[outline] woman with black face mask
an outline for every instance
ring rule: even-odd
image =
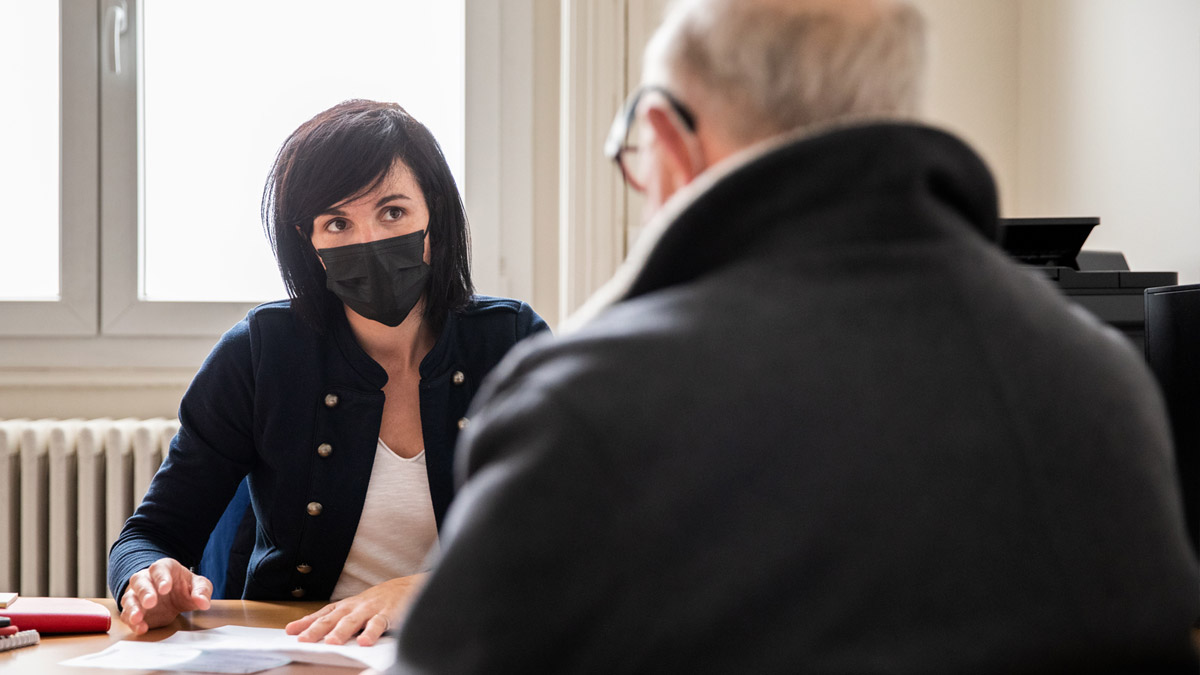
[[[245,503],[230,500],[244,478],[252,510],[242,524],[248,555],[208,550],[229,565],[226,596],[260,600],[329,599],[332,603],[286,628],[304,640],[341,644],[357,634],[359,644],[371,644],[397,620],[437,548],[437,533],[453,494],[453,447],[478,384],[515,342],[547,327],[525,302],[473,295],[465,212],[453,178],[438,145],[427,129],[395,104],[353,100],[328,109],[296,129],[280,150],[264,191],[263,220],[291,300],[260,305],[223,337],[198,372],[180,406],[181,428],[143,501],[110,551],[109,584],[122,609],[121,617],[137,633],[171,622],[179,612],[208,608],[213,584],[193,571],[216,522],[240,522]]]

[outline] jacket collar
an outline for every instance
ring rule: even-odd
[[[878,217],[839,218],[836,227],[802,227],[807,215],[817,216],[830,207],[841,208],[885,195],[901,209],[916,203],[944,211],[979,235],[994,242],[998,220],[994,180],[981,159],[959,139],[943,131],[911,122],[861,122],[805,129],[752,146],[713,166],[675,194],[647,225],[613,278],[564,323],[560,333],[574,332],[612,304],[671,285],[687,282],[737,257],[776,226],[796,224],[809,246],[905,236],[892,221],[881,227]]]
[[[368,390],[382,389],[386,383],[388,378],[386,371],[364,351],[355,338],[353,332],[343,311],[331,312],[332,332],[339,351],[344,359],[364,382]],[[434,345],[418,367],[422,380],[430,380],[447,371],[452,365],[453,351],[451,347],[456,338],[459,317],[458,313],[451,311],[448,315]]]

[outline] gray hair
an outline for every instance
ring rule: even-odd
[[[643,81],[676,87],[705,100],[692,102],[699,109],[709,111],[731,140],[746,143],[816,124],[871,117],[910,117],[916,115],[922,86],[925,57],[925,29],[922,15],[907,2],[870,0],[678,0],[669,7],[664,22],[647,48]]]

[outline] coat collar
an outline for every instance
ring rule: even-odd
[[[331,318],[334,339],[343,358],[364,382],[368,390],[378,390],[383,388],[388,378],[385,370],[363,350],[355,338],[344,312],[338,311]],[[459,313],[451,311],[448,315],[434,345],[418,367],[422,380],[430,380],[450,369],[453,364],[453,346],[458,328]]]
[[[884,195],[900,209],[916,203],[949,213],[956,222],[994,242],[997,224],[996,191],[991,175],[981,159],[957,137],[930,127],[910,122],[862,122],[806,129],[752,146],[710,168],[669,200],[646,227],[614,277],[565,322],[560,333],[574,332],[612,304],[674,284],[687,282],[732,259],[774,228],[787,223],[804,225],[805,217],[831,207],[845,207]],[[837,227],[811,227],[802,233],[810,245],[904,235],[866,215],[838,220]]]

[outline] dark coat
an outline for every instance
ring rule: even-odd
[[[244,476],[248,476],[251,500],[258,525],[243,595],[246,599],[327,599],[333,591],[354,537],[373,465],[384,404],[385,372],[357,343],[344,316],[337,314],[327,335],[321,335],[299,322],[287,301],[259,306],[223,336],[201,367],[180,404],[181,427],[138,509],[126,524],[110,553],[109,586],[119,600],[130,575],[162,557],[173,557],[186,566],[196,566],[210,532]],[[514,300],[477,296],[464,311],[450,314],[433,348],[420,364],[420,408],[431,497],[438,528],[454,495],[453,458],[460,422],[483,378],[516,342],[547,326],[527,304]]]
[[[458,457],[465,484],[446,521],[439,564],[402,628],[399,672],[785,673],[820,672],[954,673],[1195,666],[1188,628],[1200,613],[1200,580],[1185,535],[1163,405],[1146,367],[1121,336],[1066,301],[1052,286],[1009,261],[992,243],[997,219],[993,182],[981,160],[957,139],[931,128],[871,123],[781,143],[721,178],[684,208],[657,241],[622,299],[572,335],[520,345],[484,384]]]

